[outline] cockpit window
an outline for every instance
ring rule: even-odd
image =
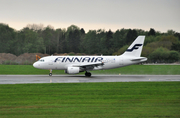
[[[43,62],[44,62],[44,59],[41,59],[38,61]]]

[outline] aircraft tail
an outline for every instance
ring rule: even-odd
[[[128,48],[123,54],[123,55],[130,56],[140,57],[141,55],[142,50],[145,38],[145,36],[138,36],[135,40]]]

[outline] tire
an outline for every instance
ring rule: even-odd
[[[91,77],[91,73],[90,72],[86,72],[85,75],[87,77]]]
[[[52,76],[52,73],[49,73],[49,76]]]

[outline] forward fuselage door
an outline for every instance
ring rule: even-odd
[[[53,65],[53,59],[52,56],[49,60],[49,65]]]
[[[53,65],[53,61],[51,59],[49,62],[49,65]]]

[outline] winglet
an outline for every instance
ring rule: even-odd
[[[145,36],[138,36],[135,40],[128,48],[123,54],[124,55],[131,56],[140,57],[141,55],[142,50],[145,38]]]

